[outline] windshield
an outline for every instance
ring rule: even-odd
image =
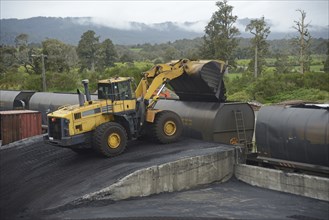
[[[130,81],[125,81],[121,82],[117,82],[109,84],[99,84],[98,87],[98,99],[102,99],[121,100],[128,100],[133,98],[132,95]]]

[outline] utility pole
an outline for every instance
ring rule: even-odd
[[[255,59],[254,63],[255,61],[254,66],[254,77],[257,78],[258,76],[258,42],[256,42],[255,49]]]
[[[43,92],[46,92],[47,88],[46,84],[46,80],[45,67],[44,58],[48,56],[43,54],[42,54],[40,55],[32,55],[32,57],[41,57],[42,67],[42,84]]]

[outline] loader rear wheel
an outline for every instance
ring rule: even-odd
[[[125,128],[118,123],[114,122],[108,122],[97,127],[94,133],[93,140],[93,148],[98,152],[107,157],[109,157],[116,156],[120,154],[125,150],[127,143],[127,134]]]
[[[181,120],[179,116],[175,113],[171,111],[162,111],[158,113],[157,113],[153,127],[154,131],[154,135],[157,141],[164,144],[169,143],[171,143],[177,141],[180,137],[182,133],[183,129],[183,125]]]

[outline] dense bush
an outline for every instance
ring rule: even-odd
[[[304,84],[305,88],[312,88],[322,90],[329,92],[329,73],[306,73],[304,76]]]
[[[80,77],[79,76],[77,72],[78,71],[71,70],[73,71],[62,73],[56,73],[58,72],[52,73],[47,73],[47,83],[48,91],[57,91],[74,92],[81,82],[82,81],[79,82]]]
[[[298,73],[278,74],[270,72],[265,74],[255,79],[249,74],[241,74],[241,76],[230,79],[226,77],[225,79],[229,100],[244,101],[256,100],[263,103],[274,103],[286,100],[293,99],[314,101],[325,102],[329,102],[329,74],[325,73],[306,73],[302,75]]]
[[[274,103],[283,102],[281,101],[290,100],[302,100],[307,101],[324,102],[328,102],[329,100],[329,93],[325,91],[317,89],[311,89],[302,88],[294,90],[279,93],[269,98],[268,98],[267,102]]]
[[[41,91],[42,91],[42,79],[41,75],[35,74],[30,74],[32,75],[27,74],[23,74],[25,75],[24,79],[24,83],[21,85],[21,89],[24,90]]]
[[[148,63],[127,63],[125,64],[121,64],[114,67],[107,68],[102,72],[97,72],[93,71],[85,70],[81,72],[77,69],[71,69],[70,71],[61,73],[48,71],[46,73],[46,77],[47,91],[54,92],[75,92],[77,88],[83,89],[81,82],[84,78],[89,80],[89,85],[91,93],[97,90],[97,82],[101,79],[105,79],[111,77],[120,76],[133,77],[137,84],[142,76],[142,72],[144,72],[152,67],[152,64]],[[14,72],[0,75],[0,89],[21,90],[27,90],[42,91],[42,79],[40,74],[31,74],[25,73],[24,69],[20,68]]]

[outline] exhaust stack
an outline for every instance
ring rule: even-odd
[[[80,106],[84,106],[85,98],[84,99],[84,94],[79,91],[81,90],[77,89],[78,96],[79,100],[79,104]]]
[[[82,83],[84,86],[86,98],[88,102],[92,100],[91,99],[90,93],[88,87],[89,80],[87,79],[83,80],[82,79]]]

